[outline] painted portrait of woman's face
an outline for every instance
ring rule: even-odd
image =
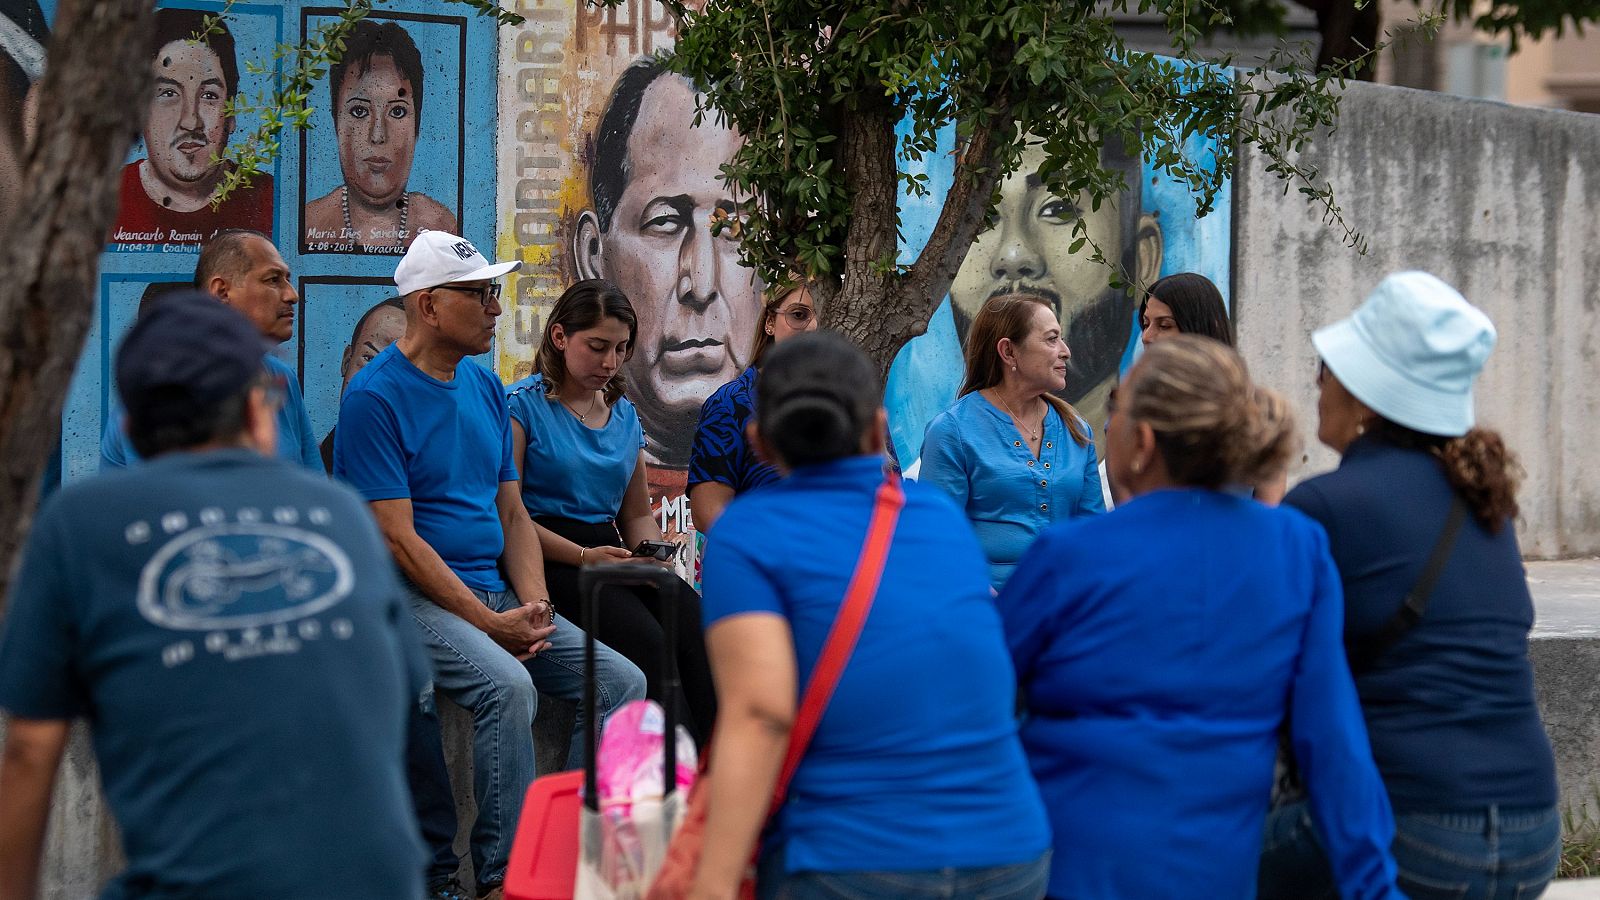
[[[383,206],[393,203],[405,189],[410,176],[417,137],[416,117],[419,98],[410,82],[388,54],[372,56],[366,68],[353,67],[345,72],[339,95],[336,130],[340,163],[346,185],[368,205]]]

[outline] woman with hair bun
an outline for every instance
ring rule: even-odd
[[[853,576],[880,492],[902,502],[869,614],[761,846],[757,893],[767,897],[985,897],[997,900],[1034,900],[1044,891],[1049,842],[1045,814],[1022,753],[1012,715],[1015,681],[989,588],[984,557],[959,511],[934,487],[905,483],[883,471],[887,428],[877,370],[863,354],[835,333],[799,335],[771,348],[757,384],[754,442],[787,476],[730,504],[709,534],[703,569],[706,636],[721,706],[711,754],[708,813],[692,897],[734,897],[767,818],[803,686],[808,685]]]
[[[1443,281],[1423,272],[1402,272],[1386,278],[1352,316],[1313,334],[1321,361],[1318,438],[1342,456],[1338,470],[1302,482],[1284,500],[1324,526],[1345,594],[1344,636],[1374,755],[1396,814],[1395,854],[1401,887],[1411,898],[1536,898],[1555,873],[1560,851],[1560,821],[1553,755],[1535,699],[1527,641],[1535,615],[1515,533],[1517,466],[1500,435],[1475,425],[1473,385],[1497,339],[1491,320]],[[1262,898],[1318,897],[1328,890],[1320,823],[1309,822],[1300,803],[1274,811],[1261,870]]]
[[[1391,813],[1371,756],[1340,640],[1342,617],[1338,579],[1321,529],[1298,512],[1259,504],[1225,487],[1258,479],[1293,451],[1292,424],[1280,397],[1251,383],[1239,354],[1219,342],[1185,334],[1150,346],[1114,393],[1106,435],[1109,464],[1132,498],[1105,516],[1061,522],[1048,530],[1025,556],[997,600],[1028,711],[1022,739],[1052,818],[1055,843],[1048,897],[1252,897],[1280,727],[1287,720],[1315,818],[1327,835],[1340,891],[1347,898],[1395,898]]]
[[[1066,518],[1103,513],[1105,506],[1092,430],[1072,406],[1054,394],[1065,389],[1070,355],[1055,310],[1036,294],[1014,293],[989,299],[971,323],[965,354],[966,376],[956,403],[928,424],[918,479],[942,487],[967,514],[989,561],[992,589],[1000,590],[1020,557],[1049,524]]]

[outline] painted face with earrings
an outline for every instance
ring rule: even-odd
[[[593,327],[569,333],[559,324],[552,326],[551,339],[562,355],[566,371],[565,395],[572,395],[580,391],[601,391],[632,355],[633,348],[629,340],[629,329],[626,323],[614,317],[606,317]]]

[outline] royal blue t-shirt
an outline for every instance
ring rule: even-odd
[[[989,589],[984,558],[961,512],[936,488],[906,483],[906,498],[876,598],[854,650],[775,821],[789,871],[921,870],[1008,865],[1036,860],[1051,844],[1045,813],[1023,755],[1014,718],[1015,678]],[[736,499],[711,529],[704,560],[704,617],[709,627],[730,616],[753,613],[782,615],[792,627],[801,690],[809,680],[856,565],[883,474],[880,457],[858,457],[797,469],[787,478]]]
[[[616,401],[604,426],[593,429],[571,414],[559,401],[547,395],[547,387],[540,373],[506,388],[510,417],[521,426],[528,440],[522,463],[522,498],[530,516],[552,516],[599,524],[616,518],[644,444],[644,435],[635,407],[625,396]]]
[[[285,381],[285,399],[276,416],[278,434],[276,452],[277,457],[313,470],[323,471],[319,449],[314,438],[297,377],[292,368],[274,356],[269,355],[263,358],[267,371]],[[140,459],[124,430],[124,413],[119,407],[108,416],[101,443],[101,469],[124,468],[140,463]]]
[[[1356,680],[1375,757],[1395,808],[1405,812],[1440,812],[1489,806],[1538,807],[1558,802],[1553,753],[1536,704],[1527,640],[1535,614],[1512,521],[1492,533],[1470,517],[1460,530],[1422,619]],[[1419,578],[1446,521],[1454,495],[1437,458],[1425,451],[1401,449],[1370,435],[1349,445],[1337,470],[1302,482],[1283,501],[1319,521],[1326,529],[1346,594],[1344,633],[1365,637],[1386,625]]]
[[[746,428],[754,412],[757,369],[752,365],[737,377],[712,393],[703,404],[691,449],[687,480],[689,489],[700,483],[714,482],[729,486],[737,495],[781,478],[777,469],[761,460],[746,440]]]
[[[407,711],[424,682],[427,670],[392,563],[366,505],[351,491],[296,466],[237,449],[163,455],[131,471],[119,471],[65,486],[48,500],[34,525],[0,638],[0,705],[16,717],[46,720],[87,719],[108,803],[119,824],[128,865],[102,896],[420,898],[424,858],[402,765]]]
[[[1183,896],[1226,898],[1254,897],[1280,727],[1287,717],[1315,820],[1343,898],[1396,898],[1392,814],[1370,754],[1340,637],[1340,588],[1321,528],[1300,514],[1222,492],[1171,488],[1136,497],[1105,516],[1077,518],[1053,525],[1032,545],[997,600],[1029,713],[1021,734],[1056,832],[1049,896],[1062,898]]]
[[[505,542],[495,500],[501,483],[518,479],[513,460],[510,427],[501,381],[472,360],[461,360],[450,381],[441,381],[421,371],[400,351],[398,342],[387,347],[354,376],[342,400],[334,445],[334,475],[352,485],[369,501],[410,498],[415,531],[468,587],[486,591],[504,591],[507,586],[497,567]]]

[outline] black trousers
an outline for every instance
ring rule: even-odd
[[[599,599],[597,638],[637,665],[646,675],[649,697],[663,704],[676,703],[679,718],[702,748],[708,738],[715,718],[716,703],[709,662],[704,642],[700,599],[692,587],[680,579],[674,579],[676,589],[664,597],[649,589],[618,586],[604,589]],[[546,584],[557,612],[574,623],[581,623],[578,567],[545,560]],[[621,546],[620,537],[613,523],[586,523],[558,517],[538,517],[537,523],[582,547]],[[660,682],[666,652],[675,652],[681,686],[677,697],[664,699]],[[677,641],[674,647],[668,649],[662,624],[673,612],[678,616]]]

